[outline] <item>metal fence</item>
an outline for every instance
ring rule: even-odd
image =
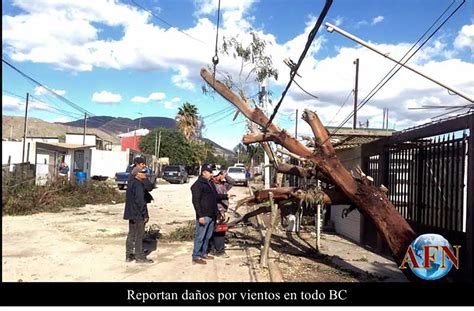
[[[468,272],[468,279],[472,279],[473,222],[474,202],[473,194],[474,190],[474,163],[473,159],[474,149],[474,140],[472,136],[474,128],[474,113],[455,118],[427,125],[415,129],[399,133],[391,137],[379,140],[362,146],[362,165],[365,172],[374,178],[374,182],[377,186],[383,184],[389,189],[388,197],[395,207],[414,229],[417,234],[430,233],[437,233],[442,235],[452,243],[461,245],[461,255],[464,262],[464,271]]]

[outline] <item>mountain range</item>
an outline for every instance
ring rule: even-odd
[[[169,128],[176,128],[176,123],[174,119],[165,117],[145,117],[133,120],[128,118],[118,118],[107,116],[95,116],[87,119],[86,129],[87,133],[94,134],[115,144],[120,144],[119,134],[128,132],[140,127],[151,129],[158,127]],[[78,120],[70,122],[58,123],[52,123],[36,118],[29,117],[27,126],[28,130],[27,136],[44,137],[52,137],[63,136],[67,133],[83,133],[84,120]],[[19,140],[23,137],[24,117],[2,115],[2,139],[10,139]],[[235,154],[231,151],[221,146],[209,139],[205,138],[203,140],[210,142],[214,147],[216,155],[223,155],[230,156]]]

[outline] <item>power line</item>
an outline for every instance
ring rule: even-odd
[[[176,27],[162,18],[153,13],[152,11],[146,8],[139,4],[135,1],[134,0],[130,0],[135,6],[147,12],[160,21],[170,27],[174,28],[180,32],[188,37],[193,39],[203,44],[207,45],[207,43],[185,32]]]
[[[296,80],[294,80],[294,82],[303,92],[312,97],[316,99],[319,99],[316,95],[312,94],[304,89],[304,88],[300,86]]]
[[[291,69],[290,74],[290,80],[282,94],[282,95],[264,129],[266,131],[276,114],[280,106],[296,75],[298,70],[302,63],[308,51],[311,46],[314,39],[329,9],[332,4],[332,0],[327,0],[321,12],[315,25],[309,34],[306,44],[297,64]]]
[[[339,109],[328,124],[328,126],[330,125],[337,116],[347,102],[350,96],[354,91],[352,89],[348,94],[342,105],[341,105]]]
[[[400,70],[403,66],[396,64],[392,68],[382,79],[366,96],[357,107],[356,111],[363,107],[386,83]],[[422,44],[402,63],[405,64],[428,42],[447,21],[452,17],[465,2],[465,0],[440,24],[428,38],[426,38]],[[432,24],[428,29],[413,45],[405,54],[400,60],[401,63],[403,60],[410,52],[434,26],[444,15],[455,2],[454,0],[443,12]],[[354,114],[353,110],[344,120],[329,136],[330,137],[336,133],[346,123],[351,119]],[[390,75],[390,73],[398,66],[399,66],[397,70]],[[383,82],[386,77],[388,79]]]
[[[79,111],[83,113],[87,113],[90,117],[95,115],[91,113],[85,109],[59,94],[44,85],[33,78],[29,75],[25,73],[18,68],[7,61],[2,57],[2,62],[17,72],[22,76],[28,80],[32,82],[46,90],[70,106]]]

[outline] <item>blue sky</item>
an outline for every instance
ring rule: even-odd
[[[130,0],[119,1],[15,0],[2,2],[2,57],[20,69],[95,115],[136,118],[143,116],[157,116],[174,117],[178,106],[187,101],[196,105],[203,117],[231,106],[217,95],[213,98],[202,94],[199,69],[210,64],[214,49],[217,0],[134,0],[175,27],[170,27],[139,8]],[[294,131],[294,109],[311,109],[317,111],[324,123],[337,126],[351,110],[354,75],[353,59],[360,58],[359,98],[363,98],[394,64],[336,33],[329,33],[322,27],[299,72],[302,76],[298,81],[305,89],[319,97],[316,101],[293,85],[284,101],[276,120],[281,127]],[[289,71],[282,61],[286,56],[297,62],[307,37],[325,1],[295,0],[221,0],[221,36],[236,36],[244,42],[249,41],[249,32],[254,31],[270,43],[267,50],[280,74],[278,81],[269,80],[268,86],[273,92],[273,102],[277,101],[288,79]],[[325,20],[371,43],[392,56],[400,57],[453,1],[437,0],[396,1],[382,0],[335,0]],[[414,57],[409,64],[474,97],[474,39],[473,0],[467,2]],[[361,121],[369,120],[371,127],[381,127],[383,108],[389,108],[390,127],[400,129],[428,121],[444,111],[408,110],[423,105],[460,105],[469,103],[456,96],[451,96],[442,88],[403,69],[358,113]],[[10,94],[24,96],[28,91],[38,99],[32,103],[29,115],[51,121],[67,121],[80,118],[81,113],[42,91],[2,63],[2,113],[8,115],[24,115],[23,100]],[[242,115],[233,123],[232,116],[206,118],[205,136],[228,148],[235,147],[246,130]],[[221,54],[218,69],[236,76],[239,71],[239,62]],[[299,133],[310,133],[308,126],[301,120]],[[245,90],[248,95],[254,95],[257,85],[252,84]],[[454,1],[450,13],[462,1]],[[193,36],[196,40],[181,33],[177,29]],[[341,107],[347,97],[347,103]]]

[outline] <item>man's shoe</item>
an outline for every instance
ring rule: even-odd
[[[154,262],[152,259],[144,258],[142,259],[136,259],[136,263],[148,263],[150,264]]]
[[[214,258],[214,257],[210,255],[205,255],[207,256],[202,256],[202,259],[207,260],[213,260]]]
[[[192,262],[194,264],[199,264],[204,265],[208,263],[204,260],[200,258],[198,259],[193,259]]]
[[[129,254],[131,255],[127,255],[126,258],[126,262],[131,262],[135,260],[135,255],[133,254]]]
[[[219,253],[215,254],[216,257],[225,258],[230,258],[230,256],[225,252],[221,252],[223,253]]]

